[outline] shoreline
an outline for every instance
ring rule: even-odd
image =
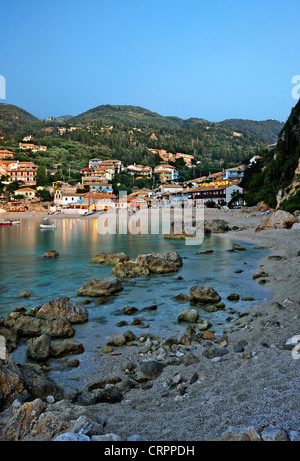
[[[107,420],[106,433],[115,433],[123,440],[138,433],[142,440],[159,441],[167,440],[196,441],[218,440],[232,428],[236,432],[246,427],[253,427],[257,431],[264,426],[273,425],[281,427],[286,431],[300,431],[299,418],[299,400],[298,387],[299,363],[285,346],[287,339],[300,334],[299,258],[297,243],[300,233],[298,229],[262,231],[255,233],[255,227],[261,219],[261,213],[249,218],[238,212],[230,214],[219,213],[215,210],[204,217],[225,219],[231,226],[240,224],[240,230],[213,235],[223,238],[253,243],[270,249],[270,255],[259,260],[255,274],[262,270],[267,274],[266,282],[272,291],[271,299],[251,307],[239,321],[225,332],[227,355],[210,359],[203,355],[209,344],[218,345],[218,338],[211,341],[204,340],[181,348],[184,352],[188,349],[196,359],[187,364],[183,362],[166,365],[160,375],[149,382],[149,386],[141,386],[127,390],[122,401],[114,404],[102,403],[88,407],[89,413],[98,412]],[[119,376],[124,380],[124,361],[155,360],[156,352],[141,354],[141,344],[114,348],[113,354],[99,354],[102,372],[101,376],[85,376],[84,384]],[[182,394],[169,384],[179,374],[186,386],[186,392]],[[198,378],[194,383],[190,384],[191,377],[197,372]],[[244,344],[238,353],[237,344]],[[32,440],[41,439],[41,435]],[[79,368],[75,373],[80,374]],[[96,218],[92,215],[87,218]]]

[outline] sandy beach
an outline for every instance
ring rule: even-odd
[[[300,334],[300,312],[299,267],[300,229],[277,229],[254,232],[263,215],[257,209],[224,211],[206,210],[205,219],[225,219],[231,227],[236,226],[240,229],[233,232],[218,234],[219,238],[230,238],[234,241],[254,242],[259,256],[260,247],[268,247],[270,252],[268,256],[260,260],[254,274],[264,271],[263,281],[272,289],[272,298],[261,304],[251,303],[252,308],[220,336],[210,340],[191,341],[190,344],[179,344],[176,352],[163,360],[164,367],[157,377],[127,390],[119,403],[100,403],[82,407],[82,413],[92,418],[97,414],[106,420],[105,434],[113,434],[121,440],[174,441],[194,441],[221,440],[231,430],[236,433],[252,426],[259,435],[265,426],[277,426],[289,434],[299,434],[300,429],[299,414],[300,397],[299,392],[299,354],[292,351],[294,346],[285,346],[288,340]],[[93,374],[93,364],[91,363],[89,376],[80,376],[80,366],[76,372],[85,387],[93,383],[117,378],[121,381],[130,378],[129,364],[157,359],[159,347],[151,347],[147,353],[143,348],[144,343],[135,340],[132,346],[113,347],[113,354],[102,354],[99,359],[101,363],[101,376]],[[37,432],[26,437],[30,440],[47,440],[52,437]],[[214,348],[227,353],[211,355],[206,353]],[[54,411],[56,403],[48,406],[46,411]],[[70,216],[56,215],[55,219],[70,218]],[[32,217],[30,213],[17,218]],[[74,405],[79,405],[79,401],[73,399]],[[72,400],[72,396],[66,395],[67,399]]]

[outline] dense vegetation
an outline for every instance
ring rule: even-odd
[[[233,129],[244,131],[248,132],[270,144],[276,143],[278,138],[278,133],[283,129],[284,123],[276,120],[256,121],[250,120],[232,119],[228,119],[221,122],[223,124],[229,126]]]
[[[176,161],[176,166],[179,170],[181,180],[186,180],[238,165],[246,159],[261,152],[267,142],[246,131],[239,130],[240,136],[233,133],[239,129],[220,123],[212,123],[202,119],[191,119],[185,120],[175,117],[165,117],[142,108],[131,106],[99,106],[75,117],[66,116],[56,119],[39,120],[21,109],[5,104],[0,104],[0,128],[4,138],[0,143],[0,148],[13,149],[18,160],[32,160],[38,165],[50,170],[59,164],[64,176],[75,178],[73,170],[79,170],[87,165],[90,158],[119,159],[126,165],[132,163],[154,166],[161,162],[161,158],[148,149],[162,149],[172,153],[180,152],[195,156],[194,168],[187,168],[181,160]],[[33,152],[21,150],[18,145],[26,135],[31,135],[34,143],[47,146],[47,152]],[[65,128],[65,133],[59,132],[58,128]]]
[[[249,205],[254,205],[261,201],[263,201],[273,208],[277,207],[277,195],[280,191],[284,194],[289,192],[292,182],[299,182],[299,178],[295,173],[299,163],[300,155],[300,100],[293,109],[286,123],[280,133],[278,142],[276,148],[270,151],[266,151],[262,159],[258,162],[246,170],[246,173],[241,185],[243,186],[246,192],[246,200]],[[300,209],[300,195],[298,190],[296,193],[281,203],[281,208],[291,212]]]

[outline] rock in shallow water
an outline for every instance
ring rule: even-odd
[[[122,284],[116,277],[109,277],[98,280],[93,279],[85,284],[77,291],[77,295],[80,296],[96,297],[107,296],[111,295],[123,289]]]

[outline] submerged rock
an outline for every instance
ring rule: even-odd
[[[94,297],[109,296],[123,289],[122,284],[116,277],[109,277],[98,280],[93,279],[88,282],[81,287],[77,292],[77,296],[85,296]]]
[[[44,255],[45,258],[54,258],[59,256],[59,253],[55,250],[49,250],[51,251],[47,251]]]
[[[178,320],[179,322],[182,321],[193,323],[197,322],[198,318],[199,320],[199,315],[197,311],[194,309],[187,309],[179,313]]]
[[[160,254],[158,253],[144,254],[139,254],[135,260],[126,261],[118,263],[112,271],[113,274],[117,276],[122,278],[126,277],[145,276],[151,273],[165,273],[174,272],[178,271],[178,268],[183,265],[182,258],[175,252],[174,252]]]
[[[221,300],[221,296],[211,287],[207,286],[192,286],[190,290],[190,299],[197,302],[202,303],[217,303]]]

